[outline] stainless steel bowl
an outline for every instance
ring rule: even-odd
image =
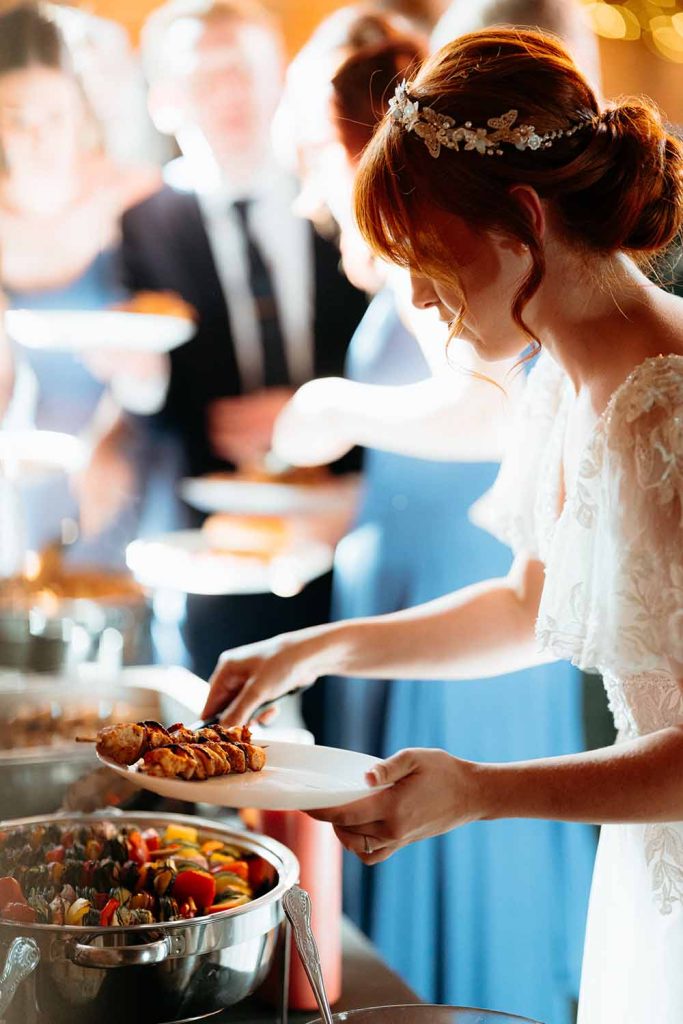
[[[140,828],[163,828],[172,822],[198,827],[204,838],[228,841],[263,859],[270,889],[247,905],[210,916],[149,926],[94,928],[0,922],[0,949],[4,958],[17,937],[34,941],[40,956],[38,964],[21,983],[6,1013],[7,1024],[175,1024],[181,1021],[205,1019],[249,996],[260,984],[273,962],[280,926],[283,920],[282,896],[298,879],[299,867],[295,856],[283,845],[271,839],[225,828],[205,819],[167,814],[125,813],[120,820],[136,822]],[[32,824],[84,825],[112,816],[94,815],[40,817],[0,823],[2,829]],[[0,988],[12,987],[12,977],[0,980]]]
[[[528,1018],[502,1012],[466,1007],[416,1004],[414,1005],[382,1006],[343,1012],[333,1015],[334,1024],[541,1024]],[[309,1024],[323,1024],[318,1018]]]

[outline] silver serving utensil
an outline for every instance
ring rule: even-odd
[[[0,980],[0,1024],[4,1021],[5,1015],[12,1001],[17,988],[24,979],[36,969],[40,960],[40,952],[35,940],[20,935],[11,942]]]
[[[283,895],[283,908],[291,925],[298,953],[314,993],[324,1024],[334,1024],[330,1005],[326,992],[318,949],[311,927],[311,903],[309,893],[296,884]]]
[[[297,694],[302,694],[314,684],[310,684],[306,686],[292,689],[284,694],[264,702],[258,706],[250,717],[250,721],[256,721],[264,712],[278,704],[281,699]],[[220,722],[221,716],[219,713],[204,720],[199,720],[188,725],[188,728],[193,731],[197,731],[203,728],[214,726]]]

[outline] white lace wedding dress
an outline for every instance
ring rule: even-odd
[[[544,353],[530,374],[510,449],[493,489],[473,508],[473,518],[518,551],[527,550],[545,563],[546,578],[537,626],[540,644],[583,669],[601,672],[619,734],[618,742],[683,722],[683,697],[668,659],[683,663],[683,356],[660,356],[643,361],[614,393],[582,456],[576,481],[570,483],[561,513],[562,450],[572,392],[568,378]],[[578,1024],[683,1024],[683,822],[666,824],[610,825],[602,828],[590,900]]]

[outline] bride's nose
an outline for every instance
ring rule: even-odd
[[[422,310],[431,308],[439,304],[439,299],[430,280],[417,274],[411,273],[412,302],[415,307]]]

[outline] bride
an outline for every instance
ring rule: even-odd
[[[489,361],[506,359],[529,344],[539,350],[497,482],[474,515],[510,545],[516,555],[509,575],[394,615],[325,625],[225,653],[214,675],[205,713],[223,710],[232,721],[245,721],[258,704],[329,672],[351,676],[473,678],[510,671],[558,657],[603,674],[620,739],[612,749],[514,764],[474,764],[438,750],[405,750],[374,768],[370,782],[391,785],[361,802],[318,815],[332,821],[343,844],[371,865],[385,859],[403,845],[476,820],[509,817],[545,818],[603,824],[589,913],[579,1018],[581,1024],[679,1024],[683,1019],[683,354],[683,302],[650,283],[639,265],[664,249],[683,226],[683,147],[664,128],[655,109],[639,100],[604,108],[557,41],[532,33],[500,29],[466,36],[437,52],[408,85],[402,84],[362,161],[355,189],[360,228],[378,255],[412,270],[415,305],[434,308]]]

